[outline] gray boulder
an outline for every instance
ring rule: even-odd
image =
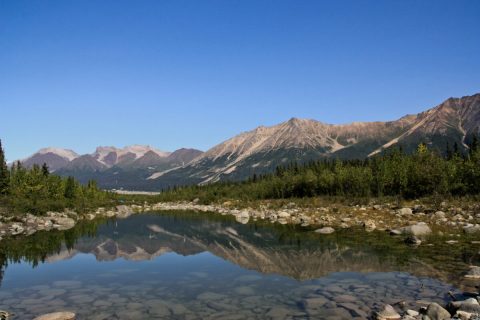
[[[452,313],[456,313],[454,312],[460,311],[468,313],[473,313],[480,314],[480,306],[477,300],[473,298],[470,298],[463,301],[454,301],[450,302],[447,306],[447,309]]]
[[[432,320],[450,320],[451,316],[449,312],[438,304],[436,303],[431,303],[427,308],[425,315],[429,317]]]

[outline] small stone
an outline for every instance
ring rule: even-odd
[[[239,212],[234,215],[236,221],[242,224],[245,224],[249,222],[250,216],[249,212],[245,210]]]
[[[308,309],[317,309],[323,307],[329,300],[324,297],[317,297],[315,298],[308,298],[303,301],[303,306]]]
[[[445,218],[446,215],[445,212],[441,211],[438,211],[434,213],[434,217],[438,219],[442,219]]]
[[[468,225],[463,228],[464,233],[468,234],[472,234],[480,232],[480,225],[476,224],[478,225]]]
[[[445,241],[445,243],[450,244],[454,244],[458,243],[458,240],[447,240],[449,241]]]
[[[376,226],[373,220],[366,220],[363,224],[363,226],[367,232],[370,232],[376,229]]]
[[[474,314],[463,311],[460,311],[460,310],[455,313],[455,317],[456,319],[465,320],[473,320],[472,316]]]
[[[34,320],[74,320],[75,318],[75,313],[69,312],[56,312],[52,313],[46,314],[34,318]]]
[[[133,214],[133,209],[126,205],[118,205],[117,207],[116,205],[117,217],[120,218],[126,218]]]
[[[428,225],[424,223],[417,223],[417,224],[401,228],[402,233],[404,234],[416,236],[425,236],[431,234],[432,231]]]
[[[323,234],[330,234],[334,232],[335,230],[331,227],[325,227],[315,230],[316,233]]]
[[[402,233],[402,231],[397,229],[393,229],[389,231],[390,235],[401,235]]]
[[[418,238],[415,236],[410,236],[408,237],[403,241],[407,244],[412,245],[420,245],[422,241]]]
[[[374,317],[372,317],[376,320],[394,320],[401,319],[401,317],[395,310],[391,305],[387,304],[379,311],[374,313]]]
[[[480,267],[476,266],[471,266],[470,269],[465,276],[465,278],[474,279],[480,279]]]
[[[402,208],[398,210],[397,209],[397,214],[400,215],[412,215],[413,213],[411,208]]]
[[[414,310],[408,309],[406,312],[406,314],[410,316],[415,317],[419,315],[419,312]]]
[[[278,218],[289,218],[290,216],[290,214],[289,213],[284,211],[282,211],[278,212]]]
[[[73,218],[63,217],[56,217],[51,220],[54,222],[54,227],[59,230],[67,230],[73,228],[75,224],[75,220],[71,219]]]

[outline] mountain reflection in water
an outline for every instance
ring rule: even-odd
[[[91,303],[89,296],[100,295],[96,300],[106,302],[98,305],[95,313],[104,314],[104,319],[167,318],[202,318],[220,314],[227,318],[239,313],[236,307],[242,310],[241,316],[264,318],[322,316],[336,314],[339,318],[364,317],[376,303],[404,300],[432,299],[441,302],[450,288],[471,286],[461,281],[461,275],[471,263],[478,262],[478,249],[464,246],[453,254],[451,248],[442,241],[433,242],[433,246],[408,247],[399,239],[380,232],[366,233],[361,230],[340,230],[330,235],[319,235],[296,226],[255,222],[243,225],[235,222],[231,217],[184,212],[136,215],[123,220],[106,220],[81,223],[71,230],[62,232],[43,232],[24,239],[7,239],[0,244],[0,259],[5,273],[4,283],[0,289],[0,308],[9,308],[26,317],[33,315],[37,312],[73,308],[80,315],[91,318],[91,313],[80,306]],[[376,294],[379,301],[372,301],[372,294]],[[33,269],[27,265],[39,266]]]

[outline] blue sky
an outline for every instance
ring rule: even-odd
[[[330,123],[343,123],[355,121],[391,120],[432,107],[451,96],[462,96],[480,92],[480,1],[420,1],[414,0],[392,1],[342,0],[338,1],[224,0],[216,1],[104,0],[60,1],[38,0],[0,0],[0,135],[10,160],[24,157],[45,146],[67,147],[82,153],[92,152],[97,145],[149,144],[165,150],[187,147],[206,149],[234,135],[261,125],[272,125],[294,117],[311,118]]]

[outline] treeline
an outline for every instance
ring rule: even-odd
[[[63,178],[49,173],[49,169],[45,163],[42,167],[35,165],[31,168],[25,168],[20,162],[16,162],[9,169],[6,163],[4,151],[0,140],[0,209],[5,210],[4,214],[25,213],[40,214],[49,211],[62,211],[66,208],[71,208],[76,210],[82,212],[110,203],[114,200],[115,195],[99,189],[94,181],[90,181],[87,185],[82,185],[76,181],[73,177]]]
[[[393,196],[409,199],[435,195],[440,196],[449,196],[480,195],[480,149],[478,145],[478,141],[475,137],[469,148],[468,154],[461,154],[456,147],[452,150],[447,147],[446,156],[427,148],[425,144],[420,144],[414,154],[406,154],[399,147],[382,154],[363,160],[324,160],[306,163],[301,165],[294,163],[284,167],[278,167],[274,173],[260,176],[254,176],[246,182],[225,182],[202,186],[176,187],[162,193],[160,199],[166,201],[191,200],[198,198],[205,203],[221,199],[234,199],[247,200],[296,198],[323,196],[358,197],[366,198],[371,197]]]

